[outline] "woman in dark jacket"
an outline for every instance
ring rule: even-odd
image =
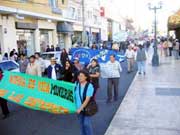
[[[60,61],[61,59],[61,64],[62,64],[64,68],[65,66],[65,64],[68,59],[69,61],[68,54],[65,49],[63,49],[61,54]]]
[[[9,115],[9,110],[7,104],[7,100],[4,99],[0,97],[0,105],[2,110],[3,116],[4,114],[3,119],[6,119]],[[0,81],[3,77],[3,72],[1,68],[0,71]]]
[[[69,60],[66,60],[63,72],[63,80],[69,82],[73,82],[75,70],[75,68],[71,63]]]

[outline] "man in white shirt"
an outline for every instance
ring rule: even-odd
[[[115,55],[111,55],[110,57],[110,61],[107,62],[107,66],[109,69],[107,70],[111,72],[109,77],[108,78],[108,87],[107,92],[108,96],[107,103],[113,102],[112,101],[112,86],[114,86],[114,101],[117,101],[118,99],[118,92],[119,94],[118,90],[119,92],[118,88],[119,84],[120,72],[122,72],[122,69],[120,64],[117,60],[116,62]]]
[[[128,73],[132,72],[133,70],[134,61],[135,55],[134,50],[133,50],[131,45],[129,45],[128,48],[125,53],[125,57],[127,58],[128,69]]]
[[[62,67],[58,64],[56,63],[56,59],[57,58],[53,57],[51,59],[51,65],[48,66],[47,70],[47,74],[48,78],[50,78],[54,80],[60,80],[62,76],[61,74],[62,72]]]

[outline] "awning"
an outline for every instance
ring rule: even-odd
[[[64,33],[66,33],[73,32],[73,28],[72,24],[65,22],[63,23],[58,23],[57,26],[57,32]]]
[[[168,29],[170,30],[174,30],[178,28],[180,28],[180,9],[178,12],[168,18]]]

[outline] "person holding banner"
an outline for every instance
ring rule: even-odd
[[[4,119],[6,119],[9,115],[9,110],[7,104],[7,100],[4,99],[0,97],[0,103],[3,115],[4,115],[3,118]],[[1,68],[0,69],[0,81],[3,77],[3,72]]]
[[[81,135],[93,135],[93,130],[91,121],[91,117],[90,116],[86,116],[83,112],[84,108],[87,106],[90,101],[91,97],[93,96],[94,90],[93,86],[90,82],[90,78],[89,73],[85,70],[81,70],[79,73],[78,78],[79,82],[77,84],[76,82],[75,93],[76,105],[78,109],[77,110],[78,117],[80,124],[80,129]],[[82,98],[84,94],[85,89],[87,89],[86,96],[84,100],[83,102],[82,99]]]
[[[111,55],[110,56],[110,61],[107,62],[107,65],[108,69],[106,69],[110,72],[110,76],[108,78],[108,85],[107,94],[108,96],[107,103],[111,103],[112,101],[112,86],[114,86],[114,101],[117,101],[118,99],[118,88],[119,84],[120,72],[122,72],[122,69],[120,64],[117,60],[116,62],[115,55],[113,54]]]
[[[61,76],[62,72],[62,67],[60,66],[61,65],[56,63],[56,59],[57,58],[53,57],[51,59],[51,65],[48,66],[47,70],[47,74],[48,78],[55,79],[53,80],[58,80],[62,79],[62,74]]]
[[[35,56],[33,55],[31,56],[30,57],[30,62],[27,67],[26,72],[26,74],[37,76],[41,76],[40,77],[42,76],[41,68],[39,64],[35,62]]]

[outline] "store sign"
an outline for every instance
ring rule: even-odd
[[[16,22],[16,28],[19,29],[37,29],[38,27],[38,25],[37,24],[29,23]]]

